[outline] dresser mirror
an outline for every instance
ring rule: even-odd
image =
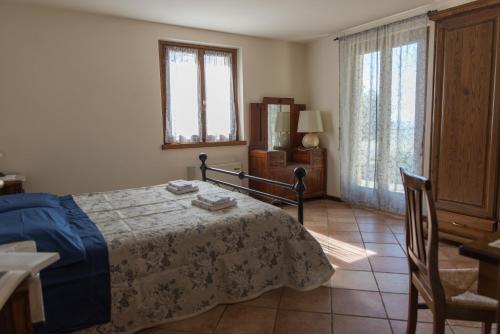
[[[270,151],[280,150],[289,152],[295,147],[299,146],[303,135],[297,132],[297,127],[300,110],[305,110],[305,105],[295,103],[293,98],[264,97],[261,103],[251,103],[250,145],[249,149],[260,149]]]
[[[268,150],[278,150],[282,149],[287,150],[289,149],[291,144],[290,131],[290,119],[291,115],[290,110],[290,104],[267,104],[268,126]]]

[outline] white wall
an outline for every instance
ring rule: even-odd
[[[132,187],[159,183],[169,179],[186,177],[186,167],[198,164],[197,153],[202,150],[208,153],[209,161],[221,163],[238,160],[247,165],[247,150],[246,146],[161,151],[162,135],[158,45],[158,39],[173,39],[213,44],[240,48],[242,118],[247,126],[244,133],[248,134],[248,106],[250,102],[259,102],[263,96],[294,97],[297,103],[308,103],[306,85],[306,45],[158,24],[127,19],[15,4],[0,4],[0,151],[6,155],[0,159],[0,171],[23,173],[29,178],[26,187],[29,191],[45,191],[57,193],[74,193]]]
[[[308,85],[309,103],[308,108],[322,111],[322,115],[324,124],[324,132],[320,136],[320,146],[327,148],[327,155],[328,159],[327,164],[327,194],[333,196],[340,196],[340,168],[339,145],[339,65],[338,42],[334,42],[332,37],[328,37],[309,42],[307,51]]]

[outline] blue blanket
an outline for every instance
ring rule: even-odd
[[[84,260],[64,267],[50,268],[41,272],[41,276],[44,299],[46,322],[35,331],[39,334],[60,333],[66,333],[110,321],[111,303],[110,277],[107,246],[103,236],[95,225],[74,201],[72,196],[62,196],[60,200],[61,205],[65,211],[72,228],[80,237],[85,247],[86,255]]]
[[[34,240],[38,251],[43,252],[58,252],[60,256],[60,260],[53,264],[50,268],[61,267],[77,263],[85,259],[86,255],[85,247],[80,237],[70,223],[66,211],[61,205],[59,198],[53,195],[40,193],[29,193],[0,196],[0,244],[29,240]]]

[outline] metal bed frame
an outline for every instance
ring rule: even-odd
[[[201,162],[200,168],[203,181],[207,181],[226,186],[260,196],[264,197],[286,204],[292,205],[298,207],[298,220],[303,226],[303,214],[304,192],[307,189],[302,179],[307,175],[307,171],[302,167],[295,168],[293,172],[296,182],[293,184],[286,183],[250,175],[242,171],[238,173],[218,168],[210,167],[206,164],[207,157],[207,153],[200,153],[199,158]],[[297,196],[297,200],[292,200],[264,192],[223,181],[207,177],[207,171],[211,171],[234,176],[242,180],[246,179],[257,182],[275,185],[287,189],[296,191]]]

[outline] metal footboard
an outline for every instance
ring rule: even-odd
[[[219,168],[209,167],[206,163],[208,157],[206,153],[200,153],[199,158],[201,162],[200,168],[203,181],[209,181],[214,183],[223,185],[247,192],[253,194],[264,197],[287,204],[295,206],[298,208],[298,221],[303,225],[303,212],[304,192],[306,188],[303,180],[307,174],[306,170],[302,167],[295,168],[293,172],[295,179],[295,183],[291,184],[250,175],[242,171],[237,173],[225,170]],[[241,180],[247,179],[253,181],[278,186],[287,189],[296,191],[297,200],[292,200],[265,192],[249,188],[212,178],[207,176],[207,171],[211,171],[224,174],[231,175],[237,177]]]

